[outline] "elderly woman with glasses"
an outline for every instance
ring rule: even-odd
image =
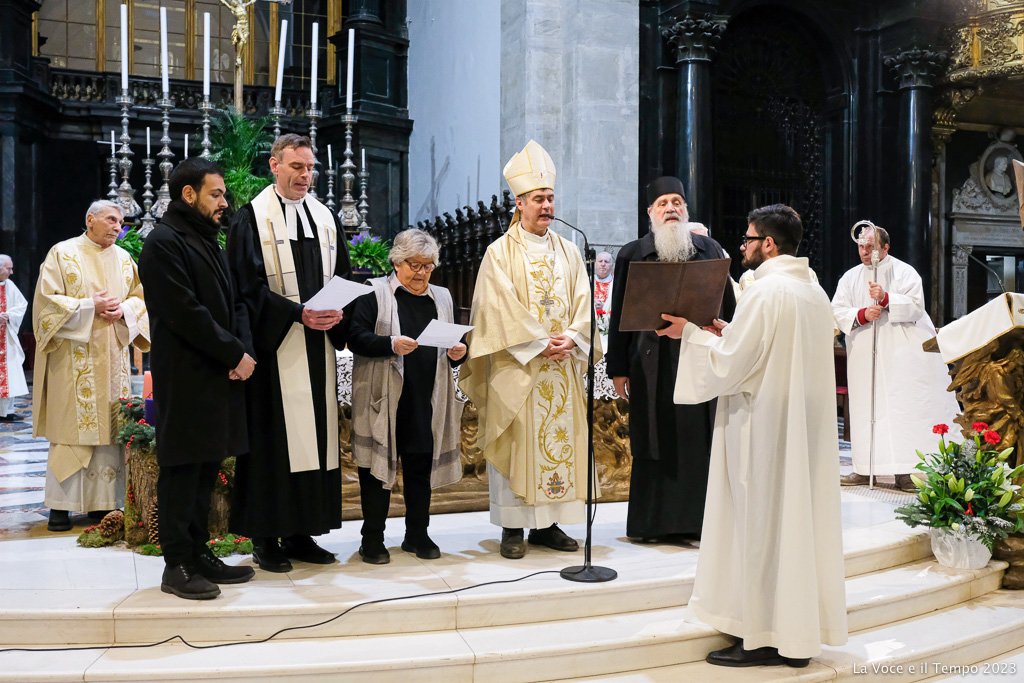
[[[423,230],[409,229],[397,234],[389,256],[394,270],[389,276],[368,281],[375,291],[356,299],[349,314],[349,347],[354,355],[352,401],[352,450],[358,468],[363,519],[360,555],[367,564],[387,564],[391,559],[384,542],[385,521],[390,507],[390,496],[401,461],[406,513],[406,533],[401,548],[424,560],[440,558],[440,549],[427,535],[431,489],[454,483],[461,478],[460,443],[462,404],[458,402],[450,368],[463,362],[468,350],[464,340],[450,349],[419,346],[415,340],[433,318],[454,323],[452,296],[446,288],[428,284],[438,261],[439,251],[436,240]]]

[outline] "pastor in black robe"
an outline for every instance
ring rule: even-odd
[[[618,330],[631,261],[657,261],[653,231],[640,238],[623,246],[618,253],[615,266],[612,311],[609,325],[608,348],[605,358],[609,377],[627,376],[630,380],[629,425],[632,462],[626,532],[628,537],[653,539],[675,534],[699,536],[702,527],[715,409],[715,401],[694,405],[675,405],[673,398],[681,341],[658,336],[653,332],[627,332]],[[692,234],[696,253],[690,260],[726,258],[723,248],[710,237]],[[736,305],[732,289],[727,284],[721,318],[729,320]]]
[[[304,328],[318,446],[320,469],[291,473],[277,356],[277,351],[293,323],[301,322],[302,305],[270,291],[253,207],[247,204],[234,215],[228,237],[228,255],[232,274],[248,310],[258,362],[252,377],[245,383],[250,455],[237,461],[230,525],[233,532],[256,538],[321,535],[341,526],[341,468],[327,470],[327,430],[338,430],[338,424],[326,424],[324,335],[328,334],[336,349],[345,347],[341,324],[326,332]],[[323,287],[323,266],[315,221],[303,204],[314,237],[304,237],[301,223],[296,230],[298,239],[290,241],[301,301],[306,301]],[[343,230],[335,215],[338,243],[335,276],[348,277],[351,269]]]

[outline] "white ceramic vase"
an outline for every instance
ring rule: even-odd
[[[937,561],[943,566],[956,569],[979,569],[987,565],[992,555],[991,551],[976,537],[957,532],[947,527],[941,528],[929,528],[932,551]]]

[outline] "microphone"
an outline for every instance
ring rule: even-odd
[[[1003,295],[1007,293],[1002,281],[1002,277],[990,266],[985,262],[973,255],[972,253],[968,252],[968,257],[979,264],[995,277],[995,279]]]
[[[581,235],[584,241],[584,252],[585,256],[588,260],[592,260],[595,258],[592,252],[587,235],[582,230],[558,217],[554,216],[551,216],[552,220],[560,222]]]

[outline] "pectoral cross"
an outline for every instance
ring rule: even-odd
[[[545,294],[544,298],[540,302],[541,305],[544,306],[545,312],[545,316],[550,317],[551,312],[551,308],[555,301],[549,294]]]

